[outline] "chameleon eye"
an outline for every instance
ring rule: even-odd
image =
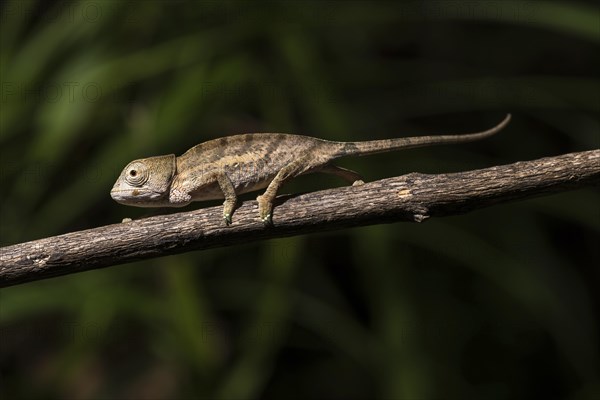
[[[149,174],[147,169],[143,163],[135,162],[130,165],[126,174],[125,178],[127,182],[134,186],[140,186],[144,184],[148,179]]]

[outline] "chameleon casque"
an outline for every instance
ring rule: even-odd
[[[347,156],[360,156],[424,146],[475,141],[494,135],[506,126],[512,117],[508,114],[497,126],[482,132],[456,135],[425,136],[358,142],[334,142],[306,136],[277,133],[249,133],[219,138],[196,145],[179,157],[173,154],[134,160],[125,167],[111,190],[111,197],[119,203],[139,207],[183,207],[195,201],[225,199],[223,213],[224,221],[228,226],[237,201],[237,195],[266,188],[265,192],[257,197],[260,219],[267,224],[271,224],[273,203],[279,189],[287,181],[299,175],[318,172],[336,175],[354,185],[363,184],[361,176],[356,172],[333,165],[335,159]]]

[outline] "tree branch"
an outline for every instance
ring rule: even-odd
[[[277,199],[272,227],[266,227],[259,221],[256,201],[246,201],[235,212],[232,225],[226,228],[222,221],[222,206],[153,217],[80,231],[0,248],[0,287],[7,286],[144,259],[195,250],[227,246],[259,240],[342,228],[400,221],[423,221],[429,217],[459,214],[500,203],[528,197],[573,189],[600,183],[600,150],[594,150],[458,173],[431,175],[416,173],[381,180],[354,187],[344,187],[293,196],[283,196]]]

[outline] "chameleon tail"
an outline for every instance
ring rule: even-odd
[[[335,157],[349,156],[353,155],[357,156],[361,156],[403,149],[434,145],[456,143],[470,142],[486,138],[495,134],[504,128],[509,122],[511,118],[511,114],[507,114],[505,118],[498,124],[492,128],[481,132],[465,134],[426,136],[389,139],[359,142],[353,142],[343,143],[343,145]]]

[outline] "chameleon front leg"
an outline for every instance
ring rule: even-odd
[[[305,162],[303,159],[299,159],[284,167],[279,171],[275,177],[269,184],[267,188],[263,194],[258,196],[257,200],[259,208],[259,215],[262,221],[267,225],[272,224],[272,216],[273,202],[280,187],[288,180],[296,176],[301,169],[305,166]]]
[[[231,217],[234,209],[237,202],[237,198],[234,187],[230,179],[225,172],[220,172],[215,174],[218,184],[225,198],[223,212],[223,217],[225,221],[226,225],[230,225],[232,221]]]
[[[364,184],[363,179],[361,175],[354,171],[337,166],[328,164],[322,167],[314,172],[320,172],[335,175],[339,177],[352,184],[352,186],[358,186]]]

